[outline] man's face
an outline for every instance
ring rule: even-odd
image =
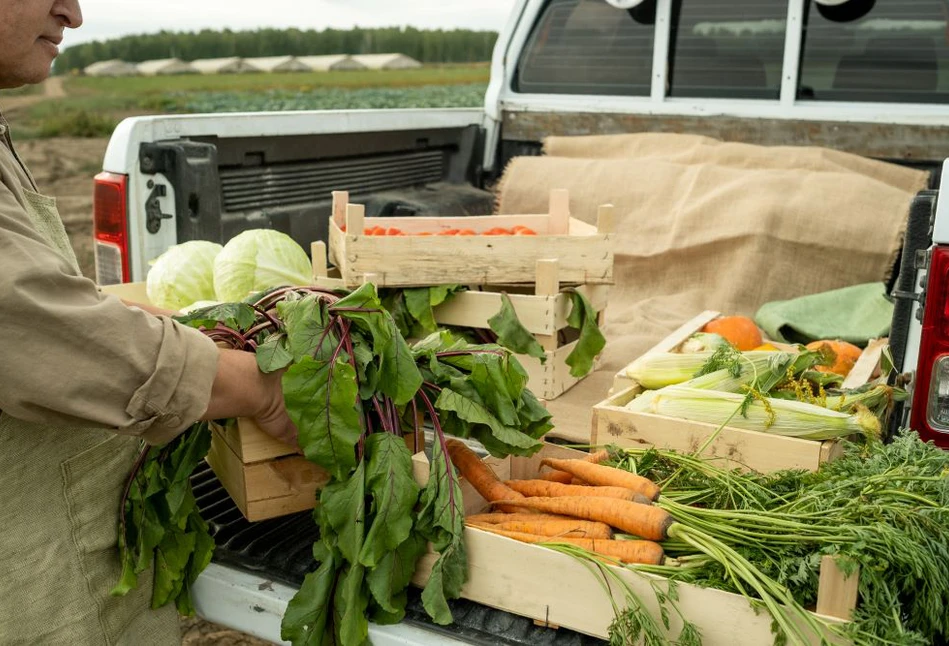
[[[62,39],[65,28],[77,28],[83,23],[78,0],[0,0],[0,88],[10,88],[43,81],[49,74],[52,62],[58,54],[58,46]]]

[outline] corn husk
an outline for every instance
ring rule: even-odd
[[[830,410],[821,406],[796,401],[771,398],[754,399],[745,409],[744,414],[738,412],[745,399],[744,395],[719,391],[698,389],[681,386],[670,386],[652,394],[645,412],[718,425],[727,422],[727,426],[741,429],[813,440],[824,440],[856,435],[879,436],[881,428],[880,422],[875,415],[864,407],[858,406],[855,412],[850,414]]]
[[[646,389],[656,389],[671,385],[689,382],[696,388],[708,388],[738,392],[741,386],[749,383],[773,365],[793,355],[768,351],[750,351],[742,353],[741,372],[739,376],[733,376],[725,369],[717,371],[699,377],[695,376],[706,364],[712,356],[712,352],[687,353],[659,353],[643,355],[627,367],[626,375],[640,384]]]

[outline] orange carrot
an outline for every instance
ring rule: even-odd
[[[566,472],[560,471],[548,471],[537,476],[537,479],[552,482],[558,482],[564,484],[572,484],[574,479],[573,475]]]
[[[465,517],[466,522],[470,522],[478,524],[495,524],[507,522],[533,521],[556,520],[565,520],[576,521],[576,519],[567,516],[529,512],[511,513],[504,513],[496,512],[492,513],[473,514]]]
[[[664,540],[668,538],[668,529],[675,521],[669,513],[659,507],[615,499],[576,496],[556,498],[532,498],[514,499],[496,502],[507,507],[530,509],[546,513],[560,514],[582,519],[603,522],[619,530],[650,540]]]
[[[570,473],[591,484],[605,486],[621,486],[638,492],[655,501],[660,496],[660,489],[655,483],[644,477],[611,467],[587,462],[583,460],[569,459],[569,460],[546,458],[541,464],[552,468]]]
[[[478,492],[489,502],[522,498],[523,496],[503,484],[489,467],[483,463],[480,457],[462,442],[455,439],[448,439],[446,443],[452,463]]]
[[[458,235],[459,231],[459,229],[447,229],[449,230],[444,230],[438,233],[437,235]]]
[[[542,514],[529,511],[525,511],[506,514],[501,512],[497,512],[485,514],[473,514],[469,516],[465,516],[465,522],[469,522],[476,523],[480,525],[494,525],[498,523],[502,523],[519,522],[523,520],[576,520],[576,518],[570,518],[570,516],[560,516],[556,514]]]
[[[600,555],[610,557],[625,563],[639,564],[660,565],[664,562],[664,552],[660,544],[647,540],[618,540],[566,537],[552,537],[521,532],[501,530],[491,527],[484,527],[485,531],[516,540],[529,543],[566,543],[573,544]]]
[[[606,461],[609,460],[610,456],[609,451],[604,449],[590,454],[584,458],[584,461],[594,464],[601,464]]]
[[[604,523],[574,519],[566,520],[530,521],[512,521],[494,524],[488,524],[484,526],[505,531],[521,532],[547,536],[572,536],[581,538],[602,539],[612,539],[612,529]]]
[[[528,497],[552,497],[585,496],[611,498],[632,501],[637,494],[632,490],[620,487],[604,486],[589,486],[566,484],[541,480],[510,480],[503,483],[512,489]]]
[[[588,483],[570,474],[562,471],[555,470],[538,476],[538,479],[549,480],[565,484],[584,485]],[[584,458],[584,461],[592,463],[599,464],[609,459],[609,450],[602,450],[591,454]]]
[[[405,234],[398,228],[392,227],[391,227],[386,230],[386,235],[391,236],[401,236]]]
[[[474,230],[470,229],[461,229],[458,233],[459,236],[473,236],[478,235]]]

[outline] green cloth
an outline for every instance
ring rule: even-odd
[[[867,283],[783,301],[776,301],[763,305],[755,315],[756,322],[771,340],[792,343],[805,343],[820,339],[839,339],[863,346],[870,340],[888,335],[893,312],[893,305],[886,297],[884,283]]]

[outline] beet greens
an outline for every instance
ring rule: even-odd
[[[507,350],[495,345],[471,345],[447,332],[436,332],[410,347],[371,284],[345,295],[315,288],[281,288],[242,302],[213,306],[179,318],[226,347],[254,352],[262,372],[282,371],[282,385],[288,413],[299,430],[298,441],[307,459],[327,470],[333,477],[320,494],[314,517],[322,534],[312,550],[319,567],[307,576],[284,616],[281,636],[295,644],[364,644],[368,636],[368,622],[395,623],[404,618],[408,584],[429,543],[438,555],[422,597],[424,606],[435,622],[446,625],[452,621],[447,601],[458,596],[467,576],[462,498],[458,476],[445,447],[446,435],[476,439],[494,456],[531,455],[541,447],[540,439],[551,427],[549,413],[526,387],[527,374]],[[128,500],[124,504],[123,559],[151,563],[148,549],[132,549],[143,526],[128,513]],[[430,479],[423,488],[414,481],[412,457],[426,428],[432,431]],[[177,441],[193,445],[195,455],[208,452],[204,426],[185,434]],[[133,477],[134,483],[157,463],[150,455]],[[181,595],[187,596],[191,579],[182,575]],[[204,527],[199,540],[210,540]],[[190,598],[178,607],[190,608]]]

